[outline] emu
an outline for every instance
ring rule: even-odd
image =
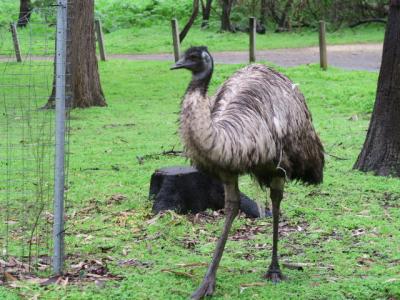
[[[236,72],[219,88],[214,97],[208,97],[207,93],[214,67],[213,59],[206,47],[192,47],[186,51],[182,57],[171,69],[186,69],[192,72],[192,78],[181,105],[180,124],[180,134],[188,156],[196,167],[220,179],[224,183],[225,197],[225,210],[226,218],[222,234],[218,241],[213,257],[202,283],[192,295],[192,299],[200,299],[213,293],[215,289],[216,274],[231,226],[238,213],[240,201],[238,182],[239,175],[250,174],[262,187],[270,189],[270,196],[272,203],[273,225],[273,241],[271,265],[264,277],[276,283],[283,279],[278,260],[278,235],[280,203],[283,197],[285,180],[298,180],[312,184],[322,183],[323,178],[324,156],[322,144],[313,127],[311,115],[306,105],[304,97],[293,82],[283,75],[272,69],[260,64],[250,65]]]

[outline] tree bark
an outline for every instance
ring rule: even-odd
[[[267,0],[261,0],[260,3],[260,21],[261,25],[266,25],[267,15]]]
[[[265,0],[266,3],[265,3],[268,10],[275,22],[276,23],[278,24],[280,20],[280,17],[279,17],[277,12],[275,0]]]
[[[17,24],[18,27],[24,27],[29,23],[31,14],[32,7],[31,6],[31,0],[20,0],[20,9],[19,16]]]
[[[68,22],[69,20],[67,51],[67,86],[68,104],[70,108],[85,108],[93,106],[107,106],[101,85],[96,54],[96,44],[94,22],[94,0],[68,0]],[[55,91],[55,85],[53,85],[53,90],[46,107],[50,108],[54,107]]]
[[[382,63],[379,76],[376,100],[369,128],[364,146],[353,168],[366,172],[371,171],[378,175],[385,176],[395,176],[400,177],[400,73],[400,0],[391,0],[390,5],[389,17],[385,35]]]
[[[221,26],[221,31],[228,31],[232,32],[234,31],[232,27],[230,17],[233,4],[233,0],[222,0],[222,7]]]
[[[207,28],[209,24],[209,21],[211,13],[212,6],[213,0],[207,0],[206,4],[205,5],[203,0],[202,1],[202,21],[201,28]]]
[[[198,15],[199,11],[199,0],[193,0],[193,9],[192,14],[187,23],[184,27],[179,36],[180,40],[181,44],[189,31]]]
[[[287,29],[290,30],[290,22],[289,17],[288,17],[293,4],[293,0],[288,0],[285,6],[278,24],[279,28],[283,29]]]

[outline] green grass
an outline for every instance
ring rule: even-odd
[[[140,28],[122,29],[105,35],[106,45],[106,50],[110,53],[119,54],[142,53],[164,53],[172,51],[172,39],[169,24],[161,26],[155,26],[144,28]],[[182,47],[185,48],[191,45],[206,45],[213,51],[248,51],[248,34],[244,33],[218,33],[217,25],[207,30],[200,30],[197,25],[193,27],[184,41]],[[318,45],[318,32],[311,30],[305,30],[286,33],[275,33],[270,31],[265,35],[257,35],[257,49],[262,50],[278,48],[290,48],[316,46]],[[327,37],[328,44],[376,43],[382,43],[384,34],[384,26],[379,25],[377,26],[366,26],[353,29],[344,29],[334,32],[328,32]]]
[[[188,164],[182,158],[157,156],[140,163],[135,157],[181,147],[176,133],[179,104],[189,79],[189,73],[168,71],[169,63],[111,61],[100,65],[103,85],[109,107],[73,111],[71,123],[71,147],[66,242],[69,259],[66,266],[91,258],[101,259],[109,256],[114,260],[107,262],[111,271],[124,277],[122,281],[110,281],[103,289],[93,284],[71,284],[66,287],[50,286],[44,289],[33,285],[24,285],[17,290],[0,289],[0,299],[17,299],[38,295],[40,299],[186,299],[199,283],[205,271],[205,267],[187,268],[177,265],[209,262],[215,245],[214,237],[219,236],[223,221],[220,217],[200,224],[193,224],[187,217],[168,214],[151,223],[151,207],[147,199],[150,176],[155,169],[178,164]],[[333,69],[323,73],[317,66],[303,66],[281,70],[296,82],[304,93],[327,152],[346,159],[341,161],[327,155],[324,183],[320,186],[306,186],[296,183],[288,184],[282,206],[282,211],[285,233],[280,240],[280,255],[284,261],[310,263],[303,272],[283,268],[288,280],[276,286],[261,279],[270,261],[272,231],[270,219],[252,221],[241,217],[235,221],[232,231],[233,235],[241,228],[258,226],[263,229],[249,240],[229,240],[218,274],[215,299],[396,299],[400,297],[400,241],[399,179],[379,177],[351,170],[362,146],[375,94],[377,74],[365,72],[352,72]],[[241,190],[261,202],[265,203],[266,195],[247,177],[242,177]],[[240,66],[236,65],[217,65],[212,85],[212,91]],[[133,259],[151,263],[149,268],[118,266],[118,260]],[[111,195],[122,194],[128,197],[119,204],[109,202]],[[190,277],[163,272],[166,268],[188,273]],[[242,290],[240,285],[261,283]],[[102,253],[100,247],[113,247],[106,253]],[[186,247],[189,240],[194,242],[194,247]],[[357,113],[358,121],[348,120]],[[94,205],[98,209],[82,210]]]
[[[156,25],[149,27],[133,27],[129,29],[122,29],[109,33],[105,34],[105,45],[107,54],[133,54],[156,53],[168,53],[172,52],[172,39],[169,24],[162,25]],[[219,33],[216,25],[208,30],[200,30],[198,26],[194,26],[183,43],[181,48],[186,48],[192,45],[207,45],[211,51],[248,51],[248,34],[244,33]],[[304,30],[287,33],[280,33],[268,32],[266,35],[257,35],[257,50],[263,50],[281,48],[290,48],[318,46],[318,32],[311,30]],[[19,37],[21,45],[21,51],[23,56],[28,53],[36,55],[50,55],[54,50],[51,45],[54,43],[54,27],[47,28],[45,24],[37,23],[26,29],[19,29]],[[374,26],[364,26],[354,29],[344,29],[334,32],[328,32],[327,37],[328,44],[382,43],[384,34],[384,26],[380,25]],[[12,40],[9,32],[3,28],[0,32],[0,46],[1,50],[0,54],[6,54],[13,55],[13,51]]]
[[[96,16],[102,20],[105,31],[106,49],[109,54],[165,53],[172,52],[172,40],[169,20],[173,16],[178,17],[181,29],[186,21],[184,17],[191,8],[191,1],[184,0],[174,1],[171,5],[170,1],[160,1],[116,0],[102,0],[96,2]],[[54,25],[54,10],[50,8],[38,11],[32,15],[32,25],[25,29],[18,29],[22,55],[30,54],[39,55],[52,55],[55,34],[54,26],[48,27],[45,23]],[[219,23],[218,19],[212,19],[210,28],[206,30],[200,30],[199,19],[189,33],[182,46],[185,48],[191,45],[206,45],[213,51],[248,51],[248,33],[219,33]],[[289,33],[275,33],[271,27],[265,35],[257,35],[257,49],[262,50],[280,48],[290,48],[314,46],[318,45],[318,32],[314,29],[295,30]],[[372,43],[382,43],[384,34],[384,26],[380,24],[358,26],[354,29],[344,28],[334,32],[328,32],[327,38],[329,44]],[[13,55],[12,40],[9,31],[9,23],[17,18],[18,12],[18,2],[11,0],[2,0],[5,2],[0,5],[0,55]]]

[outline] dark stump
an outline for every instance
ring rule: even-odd
[[[208,209],[217,210],[224,208],[224,191],[222,183],[218,180],[192,167],[170,167],[157,170],[152,176],[150,188],[150,199],[154,201],[153,206],[153,212],[156,213],[167,210],[173,210],[180,214],[195,213],[201,212]],[[260,209],[262,216],[268,216],[272,215],[269,211],[259,207],[255,202],[241,192],[241,201],[240,210],[249,217],[254,218],[260,217]]]

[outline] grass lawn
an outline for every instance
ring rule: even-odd
[[[168,23],[162,26],[154,26],[146,28],[139,28],[133,27],[129,29],[123,29],[105,34],[105,45],[107,54],[133,54],[156,53],[168,53],[172,52],[172,38],[169,25]],[[186,48],[192,45],[207,45],[211,51],[248,51],[248,33],[218,33],[217,27],[213,27],[207,30],[202,30],[196,25],[192,29],[182,44],[182,48]],[[318,32],[311,30],[304,30],[287,33],[275,33],[271,31],[264,35],[257,35],[257,49],[262,50],[280,48],[289,48],[318,46]],[[21,52],[23,56],[28,53],[36,55],[50,55],[54,50],[51,46],[55,37],[54,27],[48,27],[44,24],[34,23],[28,29],[19,29],[19,38],[21,46]],[[384,32],[384,25],[369,25],[367,26],[361,26],[353,30],[348,28],[333,32],[328,32],[327,37],[328,44],[379,43],[383,42]],[[0,48],[4,49],[0,55],[13,55],[13,49],[11,36],[7,28],[0,28]]]
[[[105,35],[106,45],[106,49],[109,53],[116,54],[145,53],[166,53],[172,51],[172,37],[169,23],[162,26],[155,26],[147,28],[135,28],[119,30]],[[198,26],[194,26],[184,41],[182,47],[184,48],[194,45],[207,45],[213,51],[248,51],[248,33],[218,33],[218,29],[216,26],[206,30],[200,30]],[[316,46],[318,45],[318,32],[311,30],[303,30],[286,33],[275,33],[270,31],[264,35],[257,35],[257,49],[262,50],[280,48],[290,48]],[[353,30],[348,28],[333,32],[328,32],[327,37],[328,44],[374,43],[382,43],[384,35],[384,26],[380,25],[373,25],[371,26],[362,26]]]
[[[218,216],[194,224],[189,217],[168,213],[156,219],[151,214],[151,206],[147,200],[150,176],[156,168],[187,163],[181,158],[155,155],[144,160],[141,165],[136,157],[182,147],[176,134],[179,105],[189,79],[189,73],[168,71],[170,63],[111,61],[100,65],[103,85],[109,107],[73,111],[71,123],[71,147],[66,240],[67,266],[88,259],[107,259],[111,273],[123,276],[122,281],[109,281],[105,285],[87,284],[40,287],[33,285],[23,285],[18,289],[0,288],[0,299],[23,299],[38,296],[38,299],[186,299],[200,282],[205,271],[203,264],[209,262],[224,219]],[[333,68],[324,73],[316,66],[303,66],[281,70],[297,83],[306,96],[317,130],[320,134],[327,152],[345,160],[339,160],[327,155],[324,183],[320,186],[304,186],[298,183],[288,183],[282,207],[280,253],[282,261],[306,264],[303,272],[282,268],[288,280],[276,286],[261,279],[269,264],[272,242],[272,219],[251,220],[241,217],[236,220],[224,254],[218,274],[215,299],[398,299],[400,295],[400,179],[379,177],[354,171],[352,167],[362,146],[374,100],[377,73],[344,71]],[[247,177],[242,177],[240,187],[243,192],[263,203],[267,196]],[[212,91],[240,66],[236,65],[217,65],[212,85]],[[136,259],[136,266],[119,265],[120,260]],[[353,115],[359,116],[355,122],[350,119]],[[124,195],[117,201],[115,195]]]

